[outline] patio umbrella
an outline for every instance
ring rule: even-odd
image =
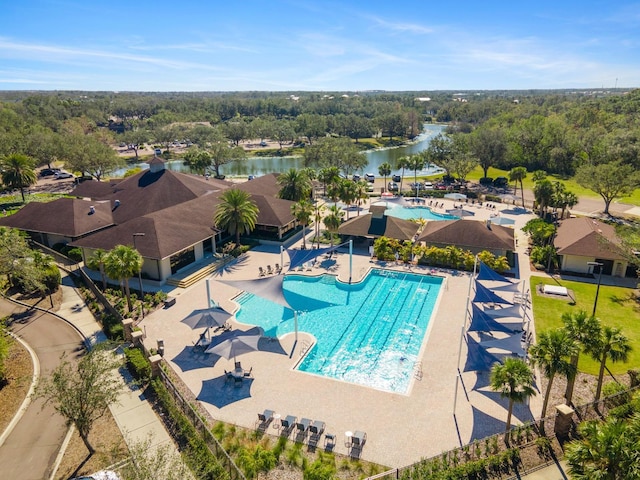
[[[452,192],[454,193],[449,193],[444,195],[444,198],[456,200],[463,200],[467,199],[467,195],[456,192]]]
[[[500,216],[495,216],[497,217],[492,217],[490,220],[492,224],[501,225],[513,225],[515,224],[515,220],[506,217]]]
[[[220,342],[208,348],[204,353],[212,353],[222,357],[228,360],[233,358],[235,364],[236,356],[258,350],[258,343],[262,335],[237,335]]]
[[[475,215],[475,213],[464,209],[454,208],[456,209],[450,209],[446,210],[447,214],[460,217],[473,216]]]
[[[219,307],[197,310],[196,310],[182,320],[180,321],[193,329],[200,328],[205,328],[218,327],[224,325],[233,315]]]

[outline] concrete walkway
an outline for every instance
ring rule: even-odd
[[[122,369],[119,374],[122,381],[122,390],[117,402],[109,408],[128,445],[145,440],[150,439],[152,447],[162,445],[173,445],[172,439],[140,390],[136,387],[127,386],[130,379],[126,370]],[[63,297],[60,309],[56,312],[47,312],[41,309],[41,317],[52,315],[64,320],[82,336],[86,345],[93,345],[107,340],[100,325],[93,316],[69,276],[63,275],[61,287]],[[9,439],[20,431],[39,431],[43,415],[26,415],[29,398],[23,406],[0,438]],[[41,452],[37,450],[38,445],[31,436],[27,435],[20,447],[8,441],[4,446],[0,444],[0,450],[10,448],[14,452],[13,456],[24,465],[16,465],[17,471],[30,471],[30,458],[42,457]],[[66,448],[70,434],[63,443],[61,439],[65,436],[64,421],[59,426],[58,440],[49,444],[59,451],[52,451],[53,455],[48,455],[46,459],[48,464],[46,469],[49,475],[37,478],[55,478],[57,468]],[[14,333],[23,340],[28,340],[23,333],[24,328],[21,324],[18,329],[14,328]],[[46,334],[40,336],[50,342],[50,337]],[[41,355],[36,344],[35,349],[39,358]],[[49,413],[53,418],[54,412]],[[17,447],[21,453],[17,454]]]

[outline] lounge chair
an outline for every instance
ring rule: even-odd
[[[282,419],[281,422],[281,436],[285,436],[288,437],[291,432],[296,424],[297,418],[297,417],[291,415],[287,415],[286,418]]]
[[[264,271],[263,267],[259,267],[259,276],[262,277],[266,275],[265,271]]]
[[[296,430],[296,442],[302,442],[306,436],[309,430],[309,428],[312,422],[309,418],[303,418],[295,424]]]
[[[336,442],[336,436],[333,434],[325,434],[324,445],[325,451],[330,452],[335,448]]]
[[[366,441],[367,437],[366,432],[358,431],[356,431],[353,435],[351,440],[352,442],[352,447],[355,448],[362,448],[364,445]]]
[[[258,413],[257,428],[261,430],[266,430],[273,419],[275,412],[269,409],[265,409],[263,413]]]
[[[313,447],[317,446],[326,426],[324,422],[319,420],[315,420],[309,427],[310,436],[308,444]]]
[[[276,274],[280,274],[282,270],[282,268],[277,262],[275,265],[275,272]]]
[[[267,265],[267,274],[270,275],[274,273],[272,268],[271,265]]]

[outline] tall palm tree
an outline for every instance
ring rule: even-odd
[[[426,160],[424,155],[420,154],[412,154],[407,159],[407,167],[414,172],[414,184],[417,184],[417,171],[423,169],[425,165]]]
[[[143,258],[134,248],[123,245],[118,245],[109,251],[105,260],[104,268],[108,277],[118,281],[123,286],[127,302],[129,313],[133,310],[130,296],[129,279],[140,272],[143,262]]]
[[[323,204],[317,203],[315,207],[314,214],[315,234],[317,241],[317,248],[320,249],[320,225],[322,221],[324,214],[325,208]]]
[[[613,363],[620,362],[626,362],[628,359],[628,355],[632,349],[628,339],[621,331],[620,329],[615,327],[606,326],[602,328],[601,334],[594,346],[592,355],[595,360],[600,360],[600,367],[596,392],[594,401],[597,402],[600,398],[605,368],[608,359]]]
[[[37,177],[33,167],[33,162],[31,158],[22,154],[14,153],[2,160],[1,165],[2,172],[1,175],[2,181],[7,187],[20,189],[23,204],[25,201],[24,189],[37,183]]]
[[[277,181],[281,188],[278,194],[280,198],[293,201],[298,201],[309,198],[312,190],[312,186],[311,181],[306,173],[303,171],[292,168],[289,171],[279,175]]]
[[[332,205],[328,210],[328,214],[324,217],[323,222],[325,226],[330,233],[331,237],[330,246],[333,247],[333,235],[337,232],[342,220],[344,213],[337,205]]]
[[[574,353],[577,347],[573,339],[562,329],[556,329],[554,330],[541,332],[538,338],[538,342],[530,348],[530,352],[533,364],[541,367],[548,381],[542,408],[540,429],[544,431],[544,420],[553,383],[556,374],[562,375],[568,378],[573,378],[576,372],[575,368],[571,363],[569,359]]]
[[[525,207],[525,203],[523,189],[523,181],[527,175],[527,171],[526,167],[519,166],[521,167],[515,167],[509,171],[509,180],[514,182],[514,192],[517,188],[517,183],[520,183],[521,190],[522,204],[523,208]]]
[[[575,480],[609,479],[616,480],[640,479],[640,465],[637,460],[637,443],[640,439],[638,434],[640,426],[640,417],[637,413],[628,424],[624,419],[610,417],[607,421],[585,421],[578,426],[579,440],[573,441],[566,446],[565,453],[571,478]]]
[[[255,228],[255,226],[259,211],[257,205],[252,201],[249,193],[232,187],[220,196],[221,202],[217,207],[214,216],[215,225],[222,229],[227,230],[231,235],[235,234],[235,241],[236,245],[240,245],[240,236],[242,232],[249,233]]]
[[[505,431],[505,443],[509,445],[509,433],[511,426],[511,421],[513,406],[515,402],[524,402],[528,397],[537,394],[532,386],[534,381],[533,373],[529,366],[522,360],[517,358],[507,357],[503,364],[495,364],[492,369],[491,373],[490,382],[492,390],[500,393],[500,396],[509,400],[508,412]]]
[[[562,313],[562,320],[564,328],[568,335],[576,342],[579,347],[571,357],[570,361],[577,371],[580,352],[591,353],[594,347],[594,342],[600,337],[601,327],[600,322],[595,316],[590,316],[584,311],[580,311],[574,314],[568,312]],[[565,394],[566,404],[571,406],[573,392],[575,381],[575,377],[568,380]]]
[[[291,213],[302,226],[303,230],[303,249],[307,250],[306,249],[306,227],[310,222],[311,217],[313,214],[313,206],[308,200],[304,199],[294,203],[291,207]]]
[[[384,187],[386,191],[387,183],[387,178],[391,173],[392,168],[390,164],[387,162],[383,162],[385,163],[380,164],[378,169],[379,175],[383,176],[384,178]]]
[[[105,272],[105,263],[108,256],[108,252],[103,249],[96,249],[92,255],[86,260],[86,266],[93,270],[97,270],[100,272],[103,288],[105,291],[107,287]]]
[[[322,168],[319,172],[318,176],[318,180],[323,183],[323,195],[327,195],[327,186],[333,183],[340,178],[340,168],[334,166]]]
[[[402,172],[401,176],[400,191],[404,190],[403,189],[403,183],[405,170],[406,168],[410,168],[409,157],[407,156],[402,156],[397,160],[396,165],[396,169],[400,169]]]
[[[344,179],[340,182],[339,195],[340,200],[344,202],[347,206],[347,221],[349,218],[350,206],[356,199],[356,183],[350,180]]]
[[[357,213],[358,217],[360,213],[360,208],[364,201],[369,198],[368,191],[368,186],[366,181],[360,181],[356,183],[354,191],[355,197],[355,201],[358,207]]]

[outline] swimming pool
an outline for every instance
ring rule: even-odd
[[[391,208],[388,208],[385,212],[386,215],[408,220],[415,219],[421,219],[434,221],[443,220],[457,220],[459,217],[452,215],[433,212],[428,206],[413,206],[409,207],[399,206],[395,206]]]
[[[437,277],[373,269],[361,283],[349,285],[339,282],[332,274],[313,277],[297,275],[286,275],[283,285],[284,295],[291,306],[298,311],[298,329],[314,335],[316,343],[297,368],[301,371],[397,393],[407,393],[413,374],[413,370],[439,294],[443,278]],[[237,316],[238,321],[262,327],[268,336],[278,336],[295,331],[293,311],[246,292],[236,299],[241,306]]]

